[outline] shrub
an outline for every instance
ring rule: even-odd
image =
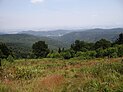
[[[117,47],[111,47],[107,49],[103,52],[105,52],[105,56],[112,57],[116,58],[117,57],[118,49]]]
[[[7,59],[9,62],[14,62],[14,59],[10,54]]]
[[[100,48],[96,50],[97,54],[96,57],[104,57],[105,52],[104,51],[104,50]]]
[[[110,47],[111,46],[111,42],[105,39],[102,39],[96,42],[94,47],[96,48],[94,49],[99,49],[100,48],[105,49]]]
[[[37,58],[42,58],[46,57],[49,52],[48,45],[44,42],[46,41],[37,41],[39,42],[35,42],[32,46],[32,50],[34,54]]]
[[[70,59],[71,57],[71,53],[68,51],[64,51],[66,52],[62,52],[61,55],[62,55],[64,59]]]
[[[75,51],[73,50],[67,50],[70,52],[71,56],[71,58],[75,57]]]
[[[118,48],[118,56],[122,57],[123,55],[123,45],[119,45]]]
[[[81,56],[85,53],[80,51],[76,53],[76,57],[77,57]]]
[[[61,58],[62,56],[57,52],[53,52],[55,53],[50,53],[46,56],[49,58]]]
[[[95,58],[97,54],[96,51],[89,51],[87,52],[86,52],[89,57],[94,58]]]
[[[95,58],[97,53],[95,52],[97,51],[89,51],[85,52],[77,52],[76,57],[79,57],[81,59],[86,59]]]

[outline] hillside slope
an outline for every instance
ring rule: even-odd
[[[47,37],[55,37],[64,35],[68,33],[73,32],[73,30],[66,30],[58,29],[60,30],[56,30],[46,31],[34,31],[32,30],[19,32],[18,34],[25,34],[32,35],[40,37],[44,36]]]
[[[18,43],[31,47],[33,43],[37,42],[35,41],[41,41],[39,40],[44,41],[49,45],[49,46],[52,50],[53,49],[61,47],[65,47],[67,45],[64,43],[59,41],[46,37],[38,37],[30,35],[24,34],[6,34],[4,35],[0,35],[0,42],[9,43]]]
[[[74,42],[76,40],[81,40],[90,42],[94,42],[103,38],[108,40],[112,41],[116,40],[119,34],[122,33],[123,33],[123,28],[116,28],[112,29],[93,29],[77,32],[72,32],[64,35],[59,38],[60,40],[66,42],[70,44]]]

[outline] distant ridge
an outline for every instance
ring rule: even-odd
[[[79,31],[83,31],[85,29],[57,29],[57,30],[43,31],[37,31],[31,30],[19,32],[18,34],[28,34],[41,37],[43,36],[48,37],[57,37],[62,36],[68,33]]]
[[[60,30],[48,31],[35,31],[31,30],[19,32],[18,34],[28,34],[41,37],[43,36],[47,37],[54,36],[61,36],[67,33],[71,33],[70,32],[69,30],[62,30],[58,29]]]
[[[49,46],[52,49],[58,49],[59,47],[62,48],[66,48],[70,47],[71,44],[76,40],[81,40],[89,42],[96,42],[96,41],[101,39],[103,38],[111,41],[115,41],[120,33],[123,33],[123,28],[118,28],[106,29],[97,28],[93,29],[78,29],[74,30],[76,29],[63,30],[47,31],[33,31],[31,30],[27,31],[23,31],[19,33],[15,34],[1,34],[0,37],[0,42],[11,43],[15,43],[16,45],[16,43],[20,44],[29,48],[31,48],[31,45],[35,42],[41,40],[45,41]]]
[[[56,40],[46,37],[37,37],[32,35],[24,34],[3,34],[5,35],[0,35],[0,42],[9,43],[10,45],[10,43],[14,44],[12,43],[16,44],[20,44],[27,48],[31,48],[32,44],[38,41],[44,41],[48,44],[50,49],[56,49],[65,47],[66,49],[67,44],[66,44],[63,42]]]
[[[103,38],[111,41],[117,40],[116,39],[120,33],[123,33],[123,28],[119,28],[105,29],[95,28],[97,29],[91,29],[83,31],[73,32],[69,33],[64,35],[59,38],[60,40],[66,42],[70,44],[74,42],[76,40],[81,40],[89,42],[97,42],[95,41],[99,40]]]

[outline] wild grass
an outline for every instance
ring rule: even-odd
[[[14,62],[10,63],[6,61],[7,60],[2,61],[2,66],[0,69],[0,92],[123,92],[123,59],[121,58],[113,58],[111,59],[105,58],[85,60],[78,59],[76,58],[68,60],[59,59],[51,58],[45,58],[43,59],[27,59],[15,60]]]

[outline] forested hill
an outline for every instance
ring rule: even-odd
[[[70,33],[65,34],[62,36],[58,36],[58,34],[56,38],[56,36],[52,38],[45,37],[41,36],[36,36],[28,34],[1,34],[0,37],[0,42],[6,43],[9,47],[10,48],[15,52],[13,53],[17,53],[15,54],[23,57],[23,55],[26,56],[25,54],[27,54],[31,52],[31,50],[32,44],[33,44],[38,41],[44,41],[48,44],[49,48],[49,49],[54,50],[58,50],[58,48],[69,48],[72,43],[74,43],[75,40],[80,40],[88,42],[95,42],[103,38],[108,40],[112,41],[116,40],[119,34],[122,33],[123,33],[123,28],[116,28],[112,29],[93,29],[82,31],[84,30],[78,30],[78,33],[77,30],[75,32],[71,32],[69,31]],[[60,32],[55,32],[58,33]]]
[[[45,31],[34,31],[32,30],[19,32],[18,34],[27,34],[36,36],[41,37],[43,36],[48,37],[55,37],[64,35],[71,32],[76,31],[74,30],[64,30],[66,29],[62,30],[64,29],[59,29],[59,30]]]
[[[41,41],[39,40],[44,41],[49,45],[49,46],[51,49],[55,49],[61,47],[61,48],[67,46],[65,43],[59,41],[46,37],[38,37],[30,35],[24,34],[7,34],[3,35],[0,35],[0,42],[8,43],[11,44],[9,43],[16,44],[22,44],[26,46],[27,47],[31,47],[33,43],[37,42],[35,41]]]
[[[119,34],[122,33],[123,33],[123,28],[114,28],[112,29],[91,29],[83,31],[76,32],[72,32],[64,35],[58,38],[61,39],[59,40],[66,42],[70,44],[74,42],[76,40],[81,40],[89,42],[96,42],[98,40],[102,39],[102,38],[112,41],[116,40]]]
[[[62,30],[46,31],[23,31],[18,34],[27,34],[31,35],[29,34],[39,37],[43,37],[41,36],[49,37],[53,39],[58,40],[62,42],[65,42],[70,45],[71,44],[76,40],[81,40],[91,42],[96,42],[98,40],[102,39],[102,38],[112,41],[116,40],[118,35],[121,33],[123,33],[123,28],[119,28],[105,29],[95,28],[97,29],[78,29],[74,30],[76,29]]]

